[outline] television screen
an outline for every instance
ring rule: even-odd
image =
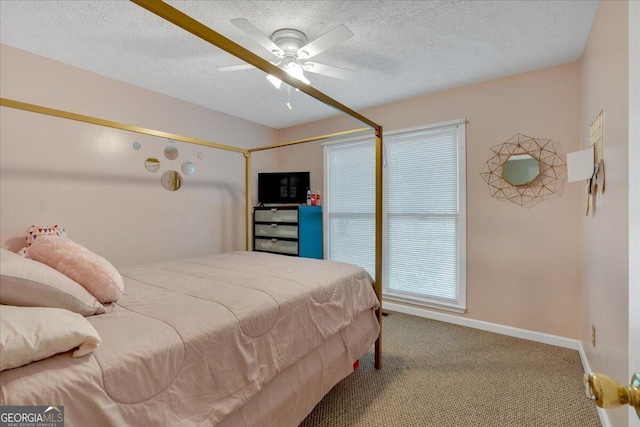
[[[306,197],[307,191],[310,187],[310,172],[278,172],[274,173],[258,173],[258,202],[262,204],[295,204],[306,203]]]

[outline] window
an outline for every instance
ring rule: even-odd
[[[324,245],[326,249],[325,258],[352,263],[364,268],[375,278],[375,149],[373,136],[324,146],[325,184],[324,182],[325,195],[323,211],[325,230]]]
[[[383,295],[386,299],[408,302],[457,311],[464,311],[466,302],[465,256],[466,252],[465,179],[465,121],[442,124],[389,133],[384,136],[383,253]],[[325,243],[327,258],[356,264],[366,268],[373,278],[375,271],[375,150],[373,137],[369,137],[325,145]]]
[[[465,243],[466,227],[465,204],[465,123],[454,123],[393,133],[384,137],[385,166],[384,185],[384,205],[383,294],[386,298],[423,304],[462,312],[465,307]]]

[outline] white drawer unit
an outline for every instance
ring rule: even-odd
[[[256,224],[254,229],[256,238],[257,237],[269,236],[273,237],[288,238],[298,239],[298,225],[291,225],[276,223],[272,223],[270,224]]]
[[[321,259],[323,258],[322,235],[322,208],[318,206],[296,205],[292,206],[268,207],[254,207],[254,225],[253,229],[254,239],[253,250],[258,251]]]
[[[290,223],[298,223],[298,213],[297,209],[273,208],[266,209],[255,210],[255,223],[262,222],[279,223],[283,222]]]
[[[282,240],[274,238],[269,239],[265,238],[255,238],[254,243],[255,241],[256,250],[270,252],[287,254],[294,255],[298,255],[298,242],[290,240]]]

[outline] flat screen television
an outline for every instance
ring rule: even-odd
[[[258,173],[258,202],[261,204],[300,204],[306,203],[306,199],[307,191],[310,187],[310,172],[277,172],[273,173]]]

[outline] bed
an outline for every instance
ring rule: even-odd
[[[120,269],[125,285],[124,294],[118,301],[107,306],[107,313],[85,317],[101,336],[102,344],[90,355],[74,358],[67,352],[0,373],[0,405],[64,405],[66,426],[166,425],[171,426],[297,426],[311,410],[334,385],[353,371],[355,362],[373,345],[379,335],[379,326],[375,313],[378,303],[370,277],[363,269],[349,264],[255,252],[233,252],[183,260],[148,264]]]
[[[119,270],[124,279],[124,294],[117,302],[108,306],[105,313],[85,317],[100,335],[102,342],[90,355],[74,358],[72,350],[0,372],[0,405],[64,405],[66,426],[106,426],[141,425],[237,427],[260,426],[296,427],[331,388],[354,370],[354,364],[375,342],[375,368],[382,367],[381,345],[382,235],[382,127],[312,87],[303,84],[269,62],[257,56],[161,1],[131,0],[138,5],[366,125],[376,136],[376,265],[374,281],[362,268],[337,262],[251,252],[251,156],[253,152],[362,132],[363,128],[248,149],[236,147],[1,97],[0,106],[68,120],[240,153],[245,159],[245,197],[246,251],[129,267]]]

